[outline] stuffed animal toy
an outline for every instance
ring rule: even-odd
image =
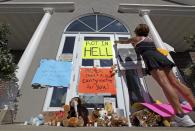
[[[51,120],[51,126],[57,126],[57,122],[56,119],[52,119],[54,120]]]
[[[49,125],[50,124],[51,126],[51,120],[55,118],[54,116],[55,116],[53,112],[44,112],[42,113],[44,118],[44,123],[45,125]]]
[[[63,111],[58,111],[60,112],[56,112],[56,119],[55,119],[57,123],[59,122],[61,126],[62,121],[67,117],[67,115],[66,117]]]
[[[115,127],[128,126],[128,119],[124,117],[120,116],[116,113],[113,113],[112,115],[111,122],[111,126]]]
[[[111,127],[111,116],[108,116],[106,120],[105,121],[107,127]]]
[[[66,118],[76,117],[78,119],[80,117],[82,117],[84,121],[84,126],[86,126],[88,122],[88,110],[82,105],[81,100],[79,97],[76,97],[72,98],[69,105],[70,105],[70,111],[68,113],[68,117]]]
[[[97,118],[98,119],[100,115],[99,114],[100,109],[95,108],[90,114],[88,117],[88,124],[90,125],[94,125],[95,122],[97,122]]]
[[[112,115],[111,122],[111,126],[116,127],[118,127],[120,125],[119,120],[120,118],[118,114],[117,113],[113,113]]]
[[[67,119],[65,119],[62,121],[62,125],[65,127],[68,127],[69,125],[69,119],[65,118]]]
[[[106,127],[106,121],[103,119],[99,119],[101,118],[97,119],[97,126],[102,127]]]
[[[84,125],[84,121],[82,117],[80,116],[79,115],[78,122],[77,126],[79,127],[83,127]]]
[[[64,112],[69,112],[70,110],[70,105],[64,105],[63,108],[64,108]]]
[[[121,122],[121,126],[128,126],[128,119],[124,117],[121,117],[119,118]]]
[[[106,121],[108,118],[107,119],[108,115],[108,112],[106,110],[102,109],[99,111],[99,118],[97,120],[97,126],[106,127],[107,126]]]
[[[68,126],[73,127],[77,127],[78,123],[78,118],[76,117],[71,117],[69,120]]]
[[[99,111],[99,119],[105,120],[108,116],[108,112],[107,111],[102,109],[102,110]]]
[[[69,105],[65,105],[63,106],[64,110],[64,119],[68,117],[68,113],[70,110],[70,106]]]
[[[112,103],[108,102],[105,102],[104,107],[104,108],[108,113],[108,115],[111,115],[113,112],[113,108]]]

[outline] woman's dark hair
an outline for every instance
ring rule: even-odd
[[[147,37],[149,33],[149,27],[145,24],[139,24],[135,29],[134,31],[137,36],[143,36]]]

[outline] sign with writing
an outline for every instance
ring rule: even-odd
[[[87,68],[81,68],[80,71],[80,79],[79,83],[78,90],[79,93],[92,94],[116,94],[115,80],[113,75],[112,77],[112,70],[110,69]]]
[[[111,59],[113,58],[112,49],[112,44],[110,40],[88,40],[84,41],[82,49],[82,58],[85,59]]]
[[[40,65],[40,66],[37,70],[35,75],[32,81],[32,85],[36,85],[37,84],[50,86],[67,87],[69,86],[71,73],[72,67],[72,63],[70,62],[63,61],[49,60],[43,59],[45,60],[41,60]]]

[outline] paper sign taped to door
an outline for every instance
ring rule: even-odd
[[[111,59],[113,58],[112,47],[112,42],[109,40],[85,40],[82,47],[82,58],[85,59]]]
[[[80,71],[80,79],[78,87],[78,92],[82,94],[116,94],[115,80],[113,75],[112,77],[112,71],[111,69],[95,68],[81,68]]]
[[[59,61],[53,60],[42,59],[40,63],[40,67],[38,68],[32,81],[32,85],[36,85],[38,84],[46,86],[59,87],[69,87],[70,82],[70,78],[72,69],[72,62],[63,61]]]

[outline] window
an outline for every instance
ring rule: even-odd
[[[109,60],[100,60],[100,67],[111,67],[113,64],[113,60],[111,59]]]
[[[88,107],[89,108],[104,108],[104,98],[108,98],[108,97],[112,98],[116,98],[116,96],[108,96],[94,95],[80,95],[79,97],[83,99],[84,101],[84,106]],[[117,108],[117,104],[116,102],[116,106]]]
[[[106,26],[101,30],[99,31],[102,32],[127,32],[126,28],[119,22],[118,21],[114,21],[114,22]]]
[[[52,98],[50,103],[50,107],[62,107],[64,105],[66,97],[67,89],[68,88],[58,88],[56,86],[53,90]]]
[[[143,102],[144,100],[143,96],[142,95],[140,90],[142,85],[140,81],[139,77],[136,70],[134,69],[130,69],[132,70],[126,70],[126,80],[128,88],[129,96],[129,97],[131,104],[135,103],[136,102]]]
[[[105,16],[99,15],[97,19],[98,19],[98,30],[100,30],[105,27],[105,26],[111,24],[109,23],[113,22],[113,18],[112,18]]]
[[[94,66],[94,60],[92,59],[82,59],[82,66]]]
[[[79,20],[83,22],[90,27],[95,30],[96,30],[96,16],[95,15],[91,15],[89,16],[83,17],[79,19]]]
[[[127,28],[121,23],[117,20],[113,18],[106,16],[105,16],[101,14],[96,15],[92,14],[94,15],[90,15],[79,18],[70,24],[68,28],[67,27],[66,32],[128,32]]]
[[[76,31],[81,32],[79,31],[86,32],[93,32],[93,30],[89,28],[89,27],[77,20],[72,23],[71,24],[67,29],[67,31]]]
[[[79,96],[84,100],[85,100],[85,101],[84,105],[89,108],[104,108],[104,96],[93,95],[89,96],[91,95],[87,95],[81,96],[83,95]]]
[[[71,53],[72,55],[73,52],[75,40],[75,37],[66,37],[66,40],[65,40],[63,49],[62,54],[69,53]]]

